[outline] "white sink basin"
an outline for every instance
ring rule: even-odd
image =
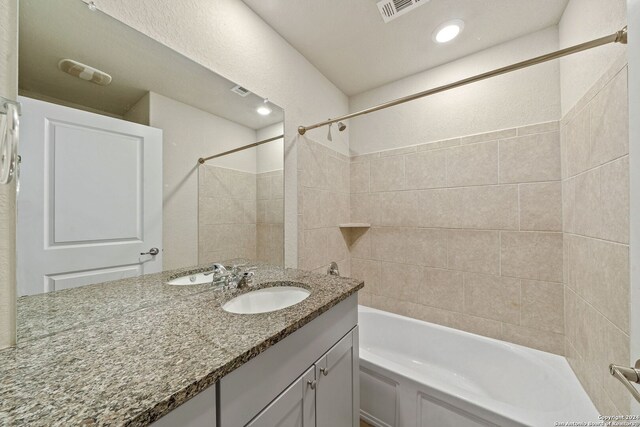
[[[223,310],[231,313],[242,314],[254,314],[270,312],[286,308],[299,303],[304,300],[310,295],[310,291],[299,287],[291,286],[276,286],[257,290],[240,295],[229,301],[222,306]]]
[[[170,285],[184,286],[185,285],[195,285],[208,283],[212,283],[213,279],[213,275],[206,276],[202,273],[198,273],[196,274],[179,277],[168,282],[166,282]]]

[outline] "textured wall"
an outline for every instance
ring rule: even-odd
[[[352,155],[360,154],[495,130],[560,119],[559,63],[554,61],[514,73],[497,77],[365,116],[350,121],[351,133],[350,146]],[[558,32],[555,26],[468,56],[461,59],[363,93],[350,98],[350,109],[354,111],[464,78],[556,50],[558,45]]]
[[[16,296],[15,285],[15,185],[0,186],[0,349],[15,344],[15,300]],[[0,2],[0,95],[10,99],[16,99],[17,95],[17,36],[18,4],[17,0],[8,0]]]
[[[554,121],[354,157],[351,164],[351,221],[372,223],[372,228],[354,237],[350,247],[352,276],[366,280],[367,286],[361,294],[361,303],[386,310],[559,354],[563,353],[562,214],[559,122]]]
[[[587,392],[602,414],[629,413],[629,392],[608,373],[608,363],[614,363],[629,366],[629,332],[630,293],[629,270],[629,155],[627,70],[623,56],[588,92],[562,120],[564,245],[565,275],[566,356]]]
[[[560,48],[564,48],[600,37],[611,34],[621,29],[627,23],[626,6],[626,0],[570,0],[567,6],[559,24],[559,42]],[[609,68],[612,62],[625,51],[625,47],[621,45],[609,45],[560,59],[561,100],[563,117],[582,97],[585,93]]]
[[[132,2],[128,0],[93,0],[100,9],[227,78],[240,84],[252,91],[268,98],[285,110],[286,117],[285,130],[285,261],[287,266],[296,266],[298,262],[298,169],[305,169],[308,165],[298,164],[297,145],[297,126],[311,123],[348,112],[348,98],[330,82],[298,52],[254,13],[241,0],[188,0],[177,2],[170,0],[144,0]],[[326,139],[326,128],[308,132],[308,136],[339,151],[344,154],[348,154],[348,130],[330,144]]]

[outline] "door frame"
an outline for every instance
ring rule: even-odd
[[[629,252],[630,274],[630,357],[632,365],[640,356],[640,121],[636,119],[640,117],[640,0],[627,0],[628,43],[627,52],[628,57],[629,113],[629,157],[630,201],[630,248]],[[631,412],[635,414],[640,413],[640,404],[632,398]]]

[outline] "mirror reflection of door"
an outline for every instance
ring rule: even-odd
[[[122,120],[22,97],[21,190],[18,195],[17,248],[18,296],[47,292],[162,271],[162,253],[142,255],[151,248],[162,248],[162,131]]]
[[[272,102],[216,74],[81,1],[20,0],[19,93],[23,101],[22,188],[18,203],[18,292],[20,296],[59,290],[143,274],[245,257],[282,266],[284,257],[283,204],[283,139],[198,164],[198,159],[252,144],[284,133],[284,112]],[[140,255],[157,247],[158,255]]]

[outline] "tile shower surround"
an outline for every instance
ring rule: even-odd
[[[298,165],[304,165],[304,169],[298,169],[298,240],[299,268],[324,273],[331,261],[337,261],[342,276],[350,276],[350,257],[347,241],[337,224],[349,222],[350,210],[349,211],[350,162],[348,157],[314,141],[305,136],[298,139]]]
[[[628,227],[629,217],[628,184],[628,113],[626,109],[626,62],[621,58],[560,122],[556,121],[440,141],[348,158],[307,138],[301,138],[298,151],[299,205],[299,267],[322,272],[331,260],[338,260],[342,274],[364,279],[367,287],[359,293],[362,304],[559,354],[565,355],[601,414],[629,413],[629,397],[623,387],[607,373],[608,362],[629,365],[629,326],[627,297],[629,292]],[[373,227],[342,233],[336,224],[347,222],[370,222]]]
[[[566,357],[595,405],[602,414],[630,414],[630,395],[620,382],[609,375],[607,367],[610,362],[630,367],[629,308],[630,285],[629,264],[629,120],[626,58],[621,58],[591,89],[561,121],[563,174],[564,271],[565,297],[565,345]]]
[[[559,122],[550,122],[447,140],[351,158],[351,221],[372,223],[371,229],[352,238],[350,247],[352,276],[364,279],[367,286],[361,294],[361,302],[382,309],[560,354],[564,353],[562,197]]]
[[[626,61],[622,57],[560,122],[554,121],[352,157],[350,167],[350,222],[370,222],[372,228],[355,232],[348,238],[352,276],[364,279],[366,286],[360,293],[361,304],[555,353],[565,355],[599,411],[604,414],[629,413],[629,394],[608,372],[608,363],[629,364],[629,183]]]
[[[256,175],[256,200],[257,205],[256,228],[256,258],[261,261],[276,265],[284,265],[284,233],[283,222],[284,218],[283,179],[283,170],[261,173]]]
[[[277,265],[283,265],[283,170],[256,174],[203,164],[199,169],[199,263],[211,262],[222,259],[239,258],[255,259]]]

